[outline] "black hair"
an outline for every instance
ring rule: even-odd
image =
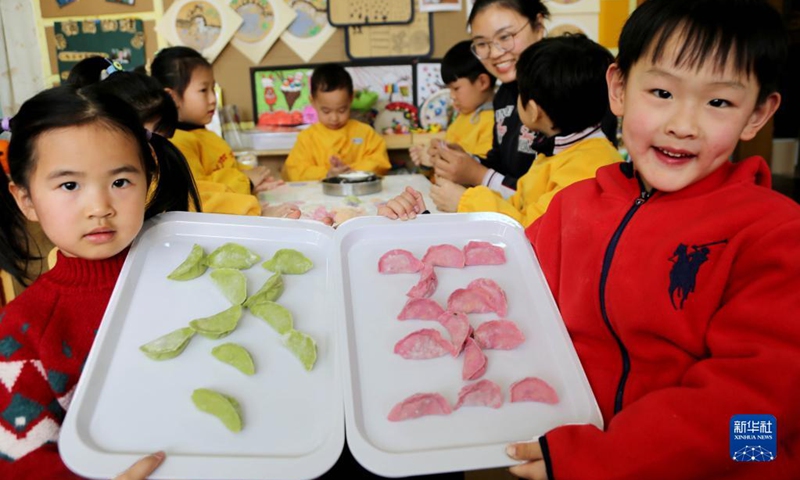
[[[318,92],[329,92],[342,89],[346,90],[351,97],[354,92],[353,82],[349,73],[341,66],[334,63],[328,63],[319,66],[314,69],[311,79],[311,95],[313,96]]]
[[[160,83],[162,87],[172,89],[180,98],[191,81],[191,77],[194,71],[199,67],[211,69],[211,64],[197,51],[188,47],[179,46],[163,49],[158,52],[153,61],[150,68],[152,76]]]
[[[569,34],[562,36],[542,39],[522,52],[517,63],[517,78],[520,99],[524,108],[530,99],[544,110],[557,129],[563,134],[575,133],[600,123],[609,108],[606,72],[614,58],[609,51],[582,34]]]
[[[449,49],[443,58],[441,65],[441,79],[445,85],[456,81],[461,78],[467,78],[470,82],[474,83],[481,74],[486,74],[490,81],[490,85],[494,85],[496,79],[486,68],[483,64],[471,51],[471,41],[467,40],[458,43]]]
[[[145,219],[172,209],[186,209],[190,195],[197,195],[191,177],[191,173],[185,161],[176,165],[162,150],[162,142],[154,136],[155,141],[148,142],[147,134],[135,111],[126,102],[114,95],[103,92],[94,91],[90,88],[79,89],[72,85],[65,85],[43,91],[23,103],[17,115],[10,120],[11,139],[8,150],[8,157],[11,181],[25,189],[29,189],[30,175],[35,166],[37,140],[41,134],[56,129],[97,124],[106,126],[131,137],[137,145],[148,183],[157,182],[157,189],[149,196],[145,212]],[[26,276],[27,262],[33,258],[28,252],[24,218],[8,188],[8,177],[0,174],[0,262],[0,267],[24,284]]]
[[[543,18],[549,18],[549,12],[547,8],[541,0],[476,0],[470,13],[467,24],[471,25],[478,14],[490,6],[495,5],[502,8],[512,10],[527,18],[530,23],[532,28],[535,28],[540,14]]]
[[[161,168],[184,169],[188,172],[177,172],[173,175],[193,177],[184,156],[176,146],[166,139],[173,136],[178,120],[178,111],[172,98],[160,85],[157,80],[139,73],[127,72],[117,72],[106,79],[90,87],[92,91],[115,95],[133,107],[137,113],[142,124],[155,122],[150,142],[158,152],[158,160]],[[196,211],[201,211],[201,202],[196,192],[192,190],[189,198],[191,205],[176,201],[168,204],[164,207],[164,211],[177,210],[186,210],[189,205]],[[156,186],[156,195],[162,186],[159,182]]]
[[[101,56],[90,56],[76,63],[70,70],[65,83],[80,87],[90,85],[99,81],[102,79],[102,72],[106,71],[112,64],[109,60]]]
[[[123,99],[136,110],[142,123],[155,122],[154,132],[168,138],[172,137],[178,121],[178,112],[172,97],[163,89],[158,81],[153,78],[139,73],[127,72],[119,72],[92,86],[94,90],[113,94]]]
[[[617,63],[623,76],[627,75],[635,63],[649,53],[651,62],[656,63],[664,57],[666,46],[678,34],[679,47],[674,58],[674,66],[700,68],[707,62],[712,62],[717,70],[722,71],[731,59],[737,71],[754,74],[760,86],[759,103],[778,89],[780,76],[788,55],[788,39],[780,14],[764,0],[649,0],[635,10],[624,26],[620,37]]]

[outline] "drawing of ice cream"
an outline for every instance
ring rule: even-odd
[[[296,101],[300,97],[303,85],[303,80],[304,76],[303,72],[296,72],[295,74],[285,78],[281,86],[281,91],[283,94],[287,105],[287,109],[291,111]]]

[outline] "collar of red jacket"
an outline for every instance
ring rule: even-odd
[[[653,192],[652,196],[667,199],[681,199],[699,196],[727,185],[742,183],[751,184],[771,188],[771,172],[765,160],[759,156],[753,156],[739,162],[727,162],[703,179],[679,191],[670,193],[658,192]],[[596,177],[603,194],[620,197],[628,199],[638,197],[641,193],[640,183],[632,163],[625,163],[612,165],[599,169]]]

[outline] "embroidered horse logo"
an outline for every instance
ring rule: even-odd
[[[702,264],[709,260],[710,247],[721,244],[727,244],[729,240],[722,240],[701,245],[692,245],[690,252],[688,246],[681,243],[669,259],[674,264],[670,272],[670,281],[669,292],[671,303],[676,310],[683,309],[683,306],[690,293],[694,292],[696,285],[696,281],[697,275]],[[679,302],[676,306],[676,296]]]

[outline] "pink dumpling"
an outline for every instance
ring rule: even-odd
[[[456,289],[449,297],[447,303],[447,311],[467,313],[487,313],[495,310],[488,302],[488,297],[482,291],[475,289]]]
[[[497,409],[503,405],[503,397],[501,388],[495,383],[489,380],[481,380],[479,382],[463,387],[458,394],[458,400],[453,410],[457,410],[463,406],[485,406]]]
[[[504,249],[488,242],[476,241],[471,241],[464,247],[465,263],[467,266],[482,265],[500,265],[506,263],[506,259]]]
[[[524,334],[520,331],[515,322],[507,320],[493,320],[482,323],[474,332],[474,338],[478,345],[483,349],[489,349],[510,350],[515,348],[522,344],[525,339]]]
[[[437,320],[445,327],[450,335],[451,339],[452,349],[451,353],[454,357],[458,356],[464,347],[465,342],[472,331],[471,326],[466,315],[462,313],[448,311],[443,313]]]
[[[435,266],[444,267],[463,268],[465,265],[465,256],[462,250],[450,244],[441,244],[443,245],[430,246],[422,260],[422,262]]]
[[[426,298],[410,298],[407,302],[403,309],[397,317],[400,320],[418,319],[421,320],[437,320],[445,311],[436,301]]]
[[[486,372],[488,360],[486,356],[476,342],[470,337],[465,341],[464,356],[464,361],[462,369],[462,380],[475,380],[483,376]]]
[[[418,418],[423,416],[432,415],[448,415],[452,413],[452,409],[447,401],[441,394],[435,393],[418,393],[407,398],[393,407],[388,416],[388,420],[394,422]]]
[[[423,329],[413,332],[397,342],[394,348],[394,352],[404,358],[418,360],[436,358],[450,354],[452,350],[452,344],[442,337],[441,333],[434,329]]]
[[[411,252],[400,249],[396,249],[387,252],[380,258],[378,268],[380,273],[390,274],[399,273],[415,273],[420,271],[424,264],[414,256]]]
[[[550,404],[557,404],[559,400],[557,393],[548,383],[541,379],[536,377],[528,377],[512,384],[510,388],[511,402],[540,402]]]
[[[423,264],[422,270],[421,270],[419,282],[407,292],[407,296],[413,298],[428,298],[434,293],[438,285],[438,280],[432,266],[428,264]]]
[[[467,289],[482,292],[487,299],[487,302],[499,316],[504,317],[507,315],[507,300],[505,292],[497,283],[490,279],[484,278],[480,278],[473,281],[468,285]]]

